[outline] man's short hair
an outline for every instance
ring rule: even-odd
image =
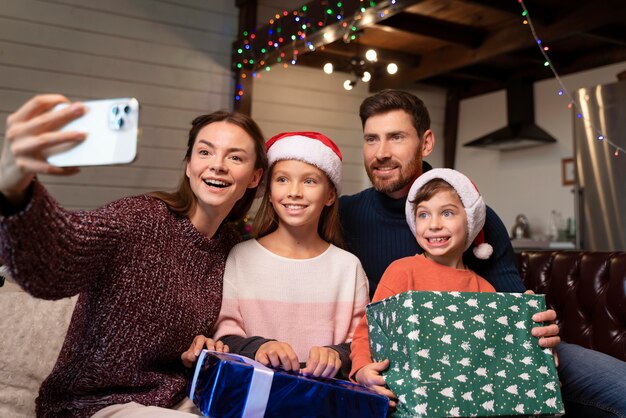
[[[411,116],[413,124],[417,132],[419,138],[422,138],[424,134],[430,127],[430,117],[427,109],[422,100],[410,93],[401,90],[385,89],[365,99],[362,103],[359,110],[359,114],[363,128],[368,118],[372,116],[381,114],[396,110],[404,110]]]

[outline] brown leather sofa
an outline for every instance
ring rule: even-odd
[[[517,254],[518,267],[523,280],[527,288],[546,295],[547,305],[557,312],[557,322],[560,327],[560,335],[563,340],[602,352],[626,361],[626,252],[543,251],[531,251]]]

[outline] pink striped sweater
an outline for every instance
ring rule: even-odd
[[[224,275],[224,290],[222,307],[216,326],[215,339],[230,335],[245,337],[259,336],[289,343],[293,347],[301,362],[306,362],[311,346],[327,346],[350,342],[356,327],[369,301],[368,281],[359,261],[355,256],[333,245],[320,255],[309,259],[290,259],[272,253],[254,239],[235,245],[229,254]]]

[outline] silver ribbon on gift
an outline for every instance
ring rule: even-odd
[[[197,366],[194,372],[189,397],[193,401],[198,376],[206,354],[218,354],[221,356],[226,356],[253,366],[254,368],[253,373],[248,392],[246,403],[242,414],[242,418],[254,418],[264,416],[268,401],[272,384],[274,372],[271,369],[256,361],[243,356],[230,353],[224,353],[203,349],[198,358]]]

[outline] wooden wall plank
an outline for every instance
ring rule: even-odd
[[[175,68],[167,66],[156,66],[152,64],[127,61],[116,58],[100,57],[93,56],[87,57],[80,53],[55,50],[45,47],[40,47],[21,45],[0,40],[0,63],[7,66],[37,70],[42,69],[46,71],[69,75],[78,75],[106,80],[128,82],[139,85],[163,87],[168,87],[190,91],[196,91],[198,86],[215,86],[221,89],[231,78],[230,72],[224,68],[214,67],[215,72]]]
[[[59,4],[55,4],[36,0],[3,0],[3,5],[0,11],[0,15],[4,17],[24,20],[34,22],[44,22],[49,25],[68,27],[91,33],[109,34],[124,38],[147,41],[160,44],[208,51],[208,46],[217,44],[230,43],[234,34],[232,30],[216,33],[198,29],[174,26],[149,21]],[[95,4],[99,2],[90,0],[87,4]],[[226,25],[229,19],[220,19]],[[174,29],[177,36],[171,36]],[[28,14],[23,14],[26,9]]]
[[[136,40],[120,37],[116,34],[106,34],[86,32],[78,29],[51,25],[40,22],[34,22],[4,17],[0,15],[0,39],[26,45],[36,45],[61,50],[79,52],[90,55],[125,59],[129,61],[168,65],[177,68],[186,68],[212,72],[214,66],[228,68],[230,64],[230,51],[219,44],[208,44],[204,50],[175,46],[162,45],[146,40]]]
[[[152,0],[111,0],[96,2],[86,2],[82,0],[42,0],[48,2],[86,10],[99,11],[124,17],[136,18],[140,20],[183,26],[183,27],[199,29],[204,31],[225,34],[232,37],[232,27],[220,15],[228,13],[232,19],[238,17],[230,7],[226,8],[218,7],[212,10],[203,10],[195,7],[191,14],[189,9],[181,7],[184,3],[174,5],[166,2],[156,2]],[[207,1],[207,5],[215,5],[215,1]]]
[[[201,85],[195,91],[186,91],[169,87],[148,86],[127,82],[98,79],[83,76],[62,74],[39,70],[22,69],[0,65],[0,79],[13,81],[3,86],[0,82],[0,89],[17,92],[23,92],[22,97],[26,98],[36,93],[43,92],[57,91],[74,99],[85,100],[112,97],[123,97],[130,96],[137,97],[144,106],[155,106],[182,109],[199,109],[204,112],[221,108],[229,108],[230,97],[228,88],[224,87],[222,92],[203,91]],[[0,101],[0,109],[7,111],[15,108],[15,105],[8,107]],[[18,104],[25,100],[19,100]],[[207,91],[210,86],[206,86]]]
[[[160,3],[171,4],[191,10],[196,10],[214,12],[222,12],[233,15],[236,19],[237,13],[237,9],[233,8],[233,0],[209,0],[211,1],[203,0],[157,0],[154,2]]]

